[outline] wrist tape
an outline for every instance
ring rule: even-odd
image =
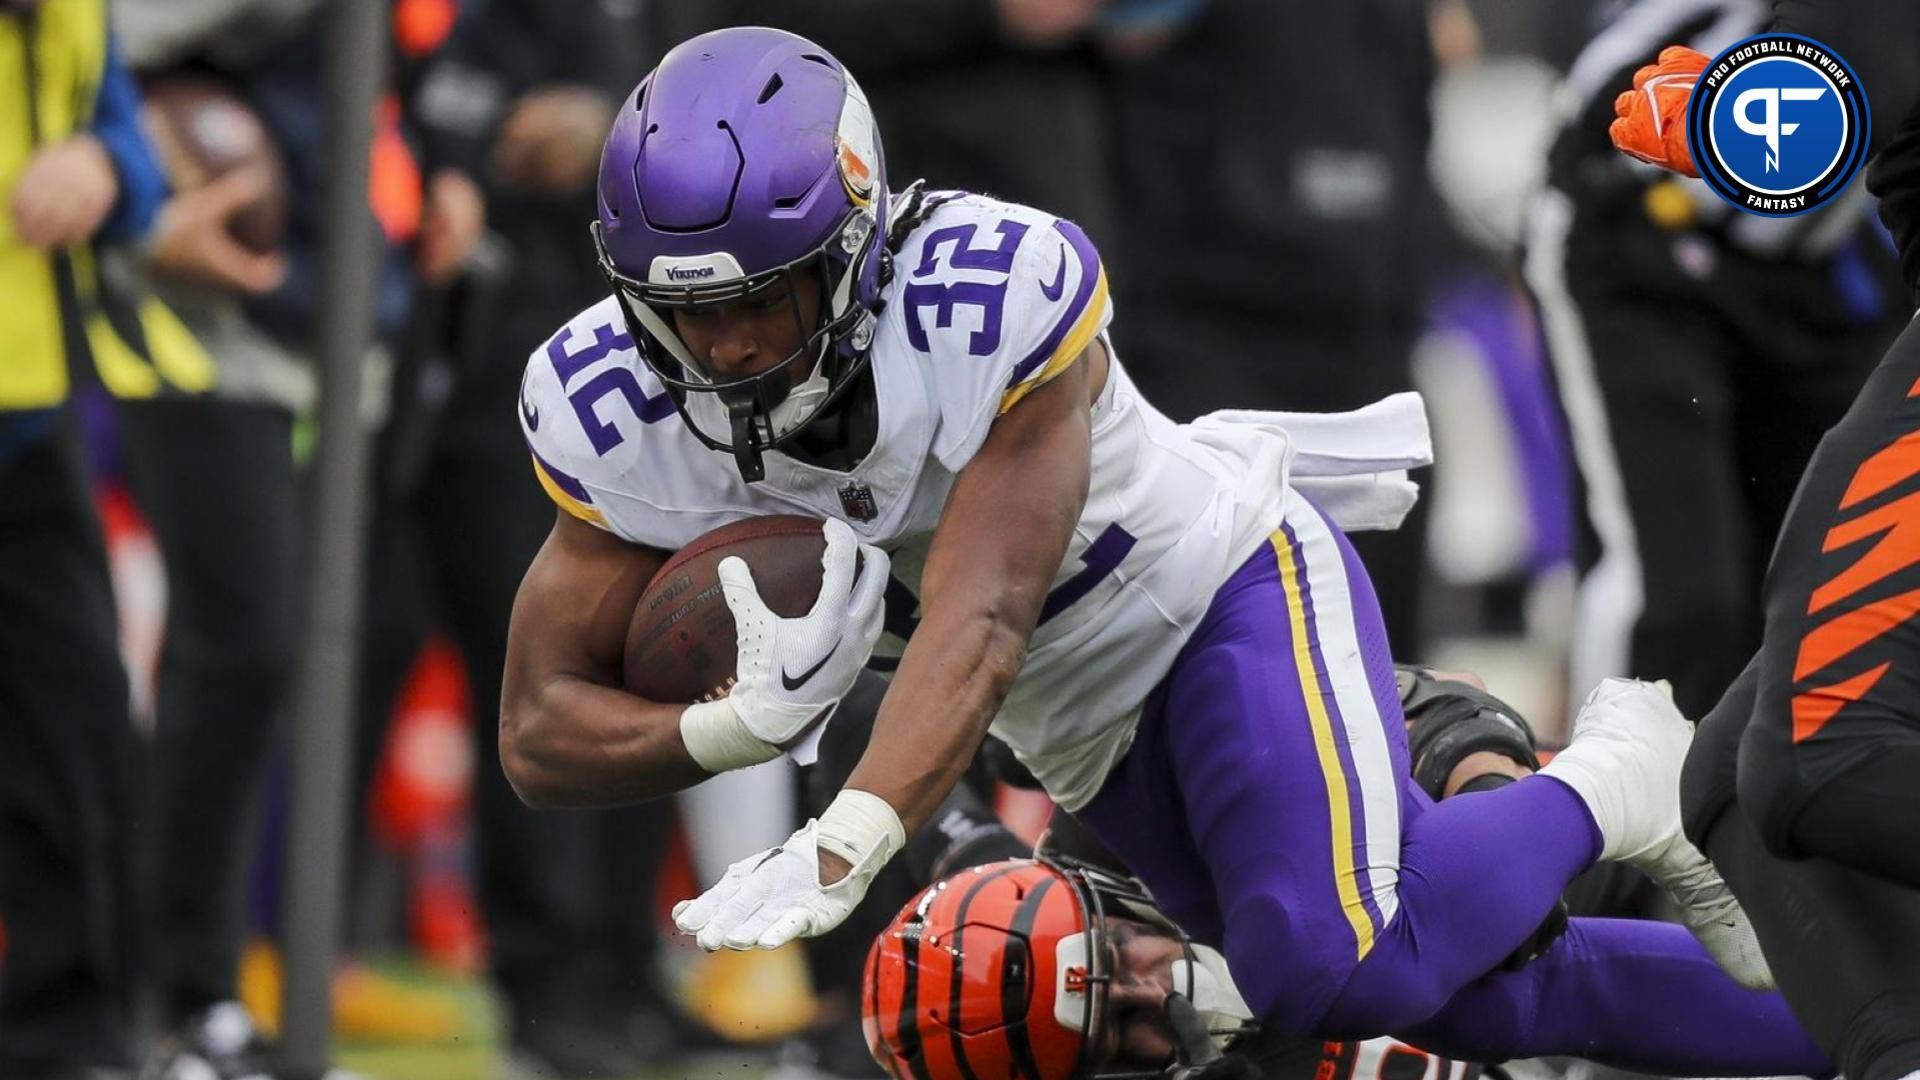
[[[906,839],[903,825],[894,809],[883,799],[869,792],[848,788],[841,791],[818,819],[817,842],[819,847],[846,860],[853,869],[848,876],[873,875],[903,847]]]
[[[682,712],[679,725],[681,738],[689,754],[703,769],[716,774],[762,763],[780,755],[781,749],[762,741],[749,730],[729,700],[722,699],[689,705]]]

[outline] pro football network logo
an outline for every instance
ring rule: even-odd
[[[1687,119],[1689,147],[1702,179],[1724,199],[1743,210],[1764,216],[1790,217],[1816,208],[1842,193],[1865,160],[1869,122],[1864,91],[1850,66],[1821,43],[1795,34],[1770,33],[1748,38],[1723,51],[1701,75],[1689,102]]]

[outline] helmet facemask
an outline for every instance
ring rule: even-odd
[[[733,455],[744,479],[752,483],[764,478],[763,454],[787,442],[841,398],[867,364],[876,322],[875,303],[861,295],[859,268],[870,258],[886,256],[868,249],[882,241],[872,204],[853,207],[819,247],[786,265],[756,275],[743,275],[731,257],[722,252],[688,259],[656,259],[646,282],[620,273],[608,253],[599,222],[592,226],[601,267],[616,295],[640,355],[664,385],[684,421],[704,445]],[[730,377],[714,372],[704,358],[695,356],[675,325],[675,311],[753,299],[782,284],[801,343],[798,349],[754,374]],[[802,311],[798,276],[808,273],[818,274],[820,302],[814,311]]]
[[[1221,997],[1205,984],[1216,954],[1191,942],[1132,877],[1056,853],[969,868],[937,881],[904,907],[869,950],[862,996],[862,1025],[875,1060],[895,1078],[945,1074],[945,1061],[981,1076],[1027,1075],[1063,1080],[1164,1080],[1169,1062],[1127,1039],[1126,1018],[1155,1008],[1150,995],[1122,986],[1144,987],[1140,973],[1159,969],[1161,946],[1150,955],[1132,954],[1121,926],[1174,943],[1170,989],[1195,1000]],[[1202,1015],[1216,1047],[1252,1029],[1243,1007],[1238,1016]],[[1174,1031],[1172,1054],[1184,1060],[1179,1032]]]
[[[1054,1017],[1061,1025],[1086,1036],[1075,1077],[1090,1080],[1151,1080],[1165,1076],[1166,1066],[1115,1066],[1094,1059],[1115,1020],[1107,991],[1115,979],[1112,918],[1129,919],[1177,942],[1183,957],[1173,967],[1174,991],[1202,1005],[1202,1011],[1215,1033],[1215,1043],[1221,1047],[1255,1028],[1242,1002],[1240,1015],[1229,1017],[1227,1009],[1218,1008],[1227,1000],[1240,1001],[1227,976],[1223,993],[1224,960],[1216,952],[1193,942],[1156,904],[1137,881],[1054,851],[1040,858],[1072,883],[1084,917],[1085,931],[1056,942],[1057,969],[1063,984],[1056,988]],[[1068,980],[1085,984],[1084,993],[1069,992]]]

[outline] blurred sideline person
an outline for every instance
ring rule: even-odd
[[[1671,680],[1682,712],[1704,716],[1757,646],[1760,579],[1791,493],[1821,434],[1838,419],[1911,311],[1893,256],[1861,187],[1826,209],[1789,219],[1764,219],[1737,212],[1698,181],[1684,179],[1619,155],[1606,137],[1615,92],[1668,41],[1684,41],[1710,54],[1759,30],[1772,15],[1767,0],[1640,0],[1614,16],[1576,61],[1561,92],[1567,116],[1549,155],[1548,186],[1531,207],[1525,267],[1539,309],[1584,487],[1587,522],[1571,681],[1576,700],[1605,676],[1654,671]]]
[[[1682,782],[1687,827],[1754,909],[1754,925],[1786,996],[1835,1065],[1857,1080],[1890,1080],[1920,1071],[1920,731],[1920,630],[1914,621],[1917,574],[1910,534],[1912,508],[1920,493],[1920,460],[1911,452],[1920,426],[1920,330],[1910,323],[1892,343],[1842,419],[1820,441],[1789,505],[1761,595],[1766,624],[1758,652],[1703,724]],[[1767,29],[1810,37],[1850,64],[1870,111],[1864,183],[1892,237],[1909,294],[1920,294],[1920,10],[1901,2],[1839,3],[1779,0]],[[1675,44],[1619,88],[1610,136],[1631,157],[1694,176],[1685,116],[1694,87],[1712,58]]]
[[[127,397],[193,392],[207,385],[209,362],[165,307],[101,273],[102,254],[111,247],[145,244],[150,258],[177,272],[220,278],[241,273],[208,236],[236,206],[222,195],[165,200],[166,182],[138,125],[138,92],[112,45],[103,0],[10,0],[0,6],[0,77],[17,90],[0,98],[0,373],[0,743],[0,917],[6,933],[0,968],[0,1075],[23,1080],[69,1080],[128,1063],[131,918],[129,832],[137,823],[127,678],[120,660],[104,544],[64,403],[76,390],[95,384]]]
[[[1427,175],[1429,95],[1436,67],[1422,0],[1372,0],[1304,5],[1255,0],[1203,0],[1161,32],[1157,45],[1116,58],[1110,76],[1116,204],[1129,208],[1111,249],[1129,372],[1149,402],[1178,422],[1221,408],[1332,412],[1354,409],[1412,387],[1412,360],[1443,217]],[[1353,538],[1377,590],[1389,637],[1399,655],[1420,654],[1426,511],[1423,500],[1399,528]],[[1297,49],[1323,59],[1317,64],[1276,64],[1275,56]]]
[[[578,316],[527,364],[520,418],[557,521],[517,596],[503,697],[502,762],[523,799],[555,809],[635,802],[774,756],[819,728],[869,659],[895,669],[865,756],[823,815],[674,913],[702,947],[770,948],[835,927],[958,781],[990,725],[1055,798],[1116,852],[1195,939],[1222,949],[1260,1020],[1299,1035],[1399,1034],[1458,1056],[1492,1058],[1564,1051],[1685,1072],[1814,1071],[1826,1065],[1774,996],[1742,989],[1679,927],[1588,921],[1520,971],[1484,974],[1537,929],[1572,876],[1598,861],[1631,861],[1673,887],[1724,898],[1725,888],[1678,831],[1677,775],[1692,729],[1655,686],[1613,680],[1589,699],[1570,746],[1538,775],[1478,797],[1435,804],[1408,779],[1406,736],[1374,593],[1341,530],[1396,525],[1415,495],[1401,470],[1429,459],[1424,417],[1412,394],[1336,416],[1240,411],[1178,426],[1138,397],[1105,331],[1112,314],[1097,253],[1079,228],[1043,212],[961,192],[891,191],[865,97],[843,67],[805,38],[760,28],[717,31],[676,46],[620,111],[602,159],[598,246],[614,295]],[[647,701],[625,690],[620,665],[632,609],[668,551],[741,516],[779,511],[825,516],[822,591],[808,615],[786,620],[767,610],[742,562],[720,563],[723,596],[741,629],[739,677],[725,697],[693,705]],[[1724,906],[1702,931],[1745,978],[1755,978]],[[1477,884],[1497,872],[1510,886],[1490,896]]]
[[[212,282],[157,275],[155,283],[177,307],[212,356],[216,377],[203,398],[131,405],[118,416],[134,492],[154,528],[168,573],[168,624],[158,686],[154,771],[155,828],[150,860],[154,981],[163,1036],[145,1065],[154,1080],[261,1075],[266,1054],[237,993],[239,958],[248,933],[246,886],[257,839],[255,806],[286,697],[299,630],[304,502],[294,459],[295,419],[314,405],[317,383],[312,358],[322,188],[325,96],[321,84],[322,5],[307,0],[115,0],[133,65],[155,79],[183,72],[226,88],[255,112],[286,171],[286,223],[276,252],[254,256],[251,276]],[[408,248],[423,218],[436,219],[441,201],[424,193],[398,117],[388,110],[378,124],[370,197],[383,238],[376,294],[376,340],[391,345],[405,321],[413,271]],[[200,190],[216,191],[247,180],[238,169]]]
[[[1079,224],[1098,245],[1118,247],[1108,95],[1095,42],[1109,0],[943,0],[905,5],[884,0],[827,0],[797,5],[768,0],[708,0],[698,20],[680,28],[683,36],[728,25],[772,25],[815,41],[860,75],[879,128],[888,133],[887,155],[897,175],[936,178],[941,185],[1050,209]]]
[[[148,1075],[170,1078],[165,1063],[196,1049],[222,1077],[256,1071],[234,982],[248,925],[244,913],[245,872],[254,843],[252,807],[293,660],[298,623],[297,539],[302,529],[292,461],[294,411],[312,405],[314,379],[293,350],[249,325],[241,308],[244,297],[276,287],[285,273],[284,259],[254,255],[255,278],[226,284],[155,275],[152,284],[191,329],[213,362],[215,377],[204,396],[125,403],[115,417],[131,491],[154,532],[167,575],[167,620],[156,684],[150,799],[151,829],[140,864],[151,971],[163,1038]],[[201,41],[155,42],[148,34],[153,0],[113,0],[132,68],[148,74],[179,61]],[[194,4],[166,3],[167,11],[191,26]],[[235,172],[214,182],[223,187],[267,181]],[[236,51],[255,40],[210,27]],[[183,175],[162,141],[162,160],[176,180]]]

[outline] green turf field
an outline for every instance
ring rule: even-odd
[[[440,1043],[383,1044],[342,1039],[337,1046],[337,1065],[366,1080],[497,1080],[498,1016],[492,999],[481,983],[451,978],[403,961],[375,965],[382,974],[458,1002],[463,1018],[462,1029],[454,1039]],[[626,1077],[609,1077],[605,1080],[759,1080],[767,1071],[768,1054],[744,1052],[736,1061],[723,1058],[703,1059],[698,1065],[679,1065]]]

